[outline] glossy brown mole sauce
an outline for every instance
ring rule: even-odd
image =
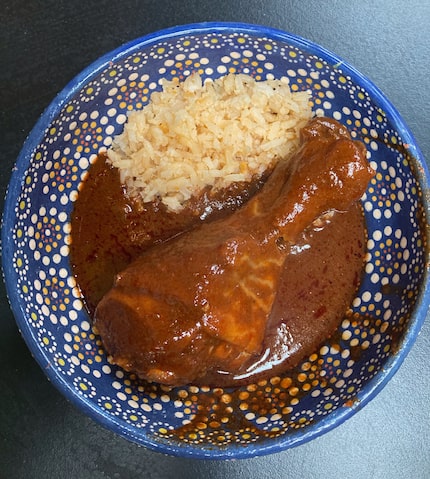
[[[205,190],[199,200],[189,201],[185,209],[179,214],[168,212],[164,204],[157,202],[142,204],[126,196],[124,188],[121,184],[118,170],[107,163],[105,154],[100,154],[89,170],[88,176],[82,184],[71,218],[72,232],[71,257],[73,270],[84,297],[88,311],[92,316],[100,299],[112,286],[115,275],[123,269],[146,248],[163,241],[196,226],[203,221],[208,221],[219,218],[238,208],[263,185],[265,179],[260,179],[249,185],[234,184],[214,197],[209,190]]]
[[[306,231],[287,257],[271,315],[268,323],[262,357],[249,367],[247,372],[238,377],[215,372],[213,377],[204,377],[205,382],[219,386],[248,383],[260,378],[279,374],[295,366],[302,358],[311,353],[336,330],[356,291],[362,270],[365,240],[365,227],[361,206],[355,205],[346,212],[337,212],[321,226]],[[85,299],[88,310],[91,316],[100,299],[111,288],[115,275],[125,267],[145,249],[200,224],[202,220],[209,221],[235,210],[263,185],[263,180],[256,181],[251,185],[236,184],[214,196],[208,189],[199,199],[189,203],[180,214],[168,212],[162,203],[139,204],[126,196],[117,170],[107,164],[105,155],[100,155],[91,167],[79,193],[72,216],[71,258],[75,276]]]
[[[362,273],[366,236],[363,213],[360,204],[355,204],[347,212],[334,214],[322,227],[308,230],[303,236],[301,242],[293,247],[291,252],[286,258],[275,301],[267,326],[263,348],[264,352],[259,360],[249,366],[247,372],[239,376],[225,376],[225,384],[243,384],[283,373],[293,368],[305,357],[316,351],[323,341],[327,340],[337,329],[350,305],[359,285]],[[215,375],[213,379],[205,377],[210,383],[218,381]]]

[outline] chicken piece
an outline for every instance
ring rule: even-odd
[[[113,362],[145,379],[169,385],[181,385],[204,380],[205,375],[218,371],[240,373],[249,362],[260,356],[268,320],[285,258],[291,246],[318,217],[330,210],[345,210],[360,198],[374,172],[367,163],[365,146],[351,139],[347,130],[334,120],[317,118],[302,130],[301,147],[293,158],[279,163],[261,190],[240,209],[226,218],[205,224],[146,251],[117,276],[113,287],[100,302],[95,312],[95,325]]]

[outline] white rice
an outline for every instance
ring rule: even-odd
[[[286,159],[298,144],[300,130],[312,116],[308,92],[291,92],[287,79],[258,81],[244,74],[230,74],[216,80],[203,83],[199,74],[193,74],[181,83],[177,81],[164,81],[162,92],[153,92],[149,102],[142,110],[130,112],[123,133],[114,138],[112,146],[108,151],[109,162],[120,170],[120,177],[130,196],[139,196],[143,202],[151,202],[158,198],[172,211],[179,211],[191,196],[196,195],[209,185],[217,189],[225,187],[234,182],[251,181],[255,176],[259,176],[281,159]]]

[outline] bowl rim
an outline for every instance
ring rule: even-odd
[[[98,58],[67,83],[46,108],[28,135],[16,160],[5,196],[5,204],[1,220],[2,268],[7,297],[18,328],[34,358],[57,389],[80,410],[105,427],[134,442],[156,451],[176,456],[183,456],[206,459],[218,459],[247,458],[279,452],[307,442],[337,427],[368,403],[379,393],[397,371],[405,359],[416,339],[426,318],[430,303],[430,289],[429,266],[425,269],[423,282],[408,327],[398,351],[388,359],[383,369],[370,380],[357,395],[357,399],[351,407],[340,407],[309,427],[284,436],[245,447],[236,445],[226,449],[208,449],[176,443],[172,445],[153,439],[150,434],[135,434],[133,428],[120,423],[112,416],[107,416],[88,400],[71,389],[61,374],[51,367],[48,359],[44,352],[33,339],[24,309],[14,284],[12,266],[13,243],[9,234],[13,227],[15,218],[14,209],[23,184],[24,173],[29,166],[32,152],[42,139],[47,125],[51,124],[66,103],[89,81],[103,70],[108,64],[128,55],[134,50],[168,39],[189,34],[234,31],[262,36],[292,44],[327,61],[332,65],[341,65],[343,70],[368,91],[372,98],[382,105],[386,115],[407,140],[413,157],[417,165],[415,175],[423,191],[422,200],[425,210],[426,219],[430,218],[429,197],[429,169],[412,133],[400,114],[381,90],[368,78],[342,58],[312,41],[298,35],[278,29],[261,25],[237,22],[202,22],[174,26],[145,35],[125,43]],[[429,227],[425,232],[429,240]]]

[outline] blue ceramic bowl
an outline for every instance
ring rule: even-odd
[[[95,420],[132,441],[164,453],[202,458],[241,458],[281,451],[309,440],[338,425],[375,396],[400,365],[417,336],[428,309],[428,205],[425,194],[428,187],[428,175],[424,159],[409,130],[396,110],[372,83],[344,61],[320,47],[290,34],[259,26],[239,24],[207,23],[174,28],[138,39],[99,59],[70,83],[51,104],[31,132],[15,165],[6,200],[2,233],[4,274],[10,302],[22,335],[42,369],[65,396]],[[99,338],[94,334],[69,262],[70,216],[80,185],[98,150],[110,146],[113,136],[121,132],[129,109],[142,107],[163,78],[183,78],[198,70],[203,77],[217,77],[230,72],[244,72],[259,79],[288,77],[293,90],[311,89],[314,111],[337,119],[366,144],[376,174],[362,200],[368,228],[367,250],[364,280],[351,306],[353,313],[343,320],[336,334],[292,371],[235,391],[194,387],[168,388],[139,382],[135,377],[108,363]],[[212,420],[214,410],[219,420]]]

